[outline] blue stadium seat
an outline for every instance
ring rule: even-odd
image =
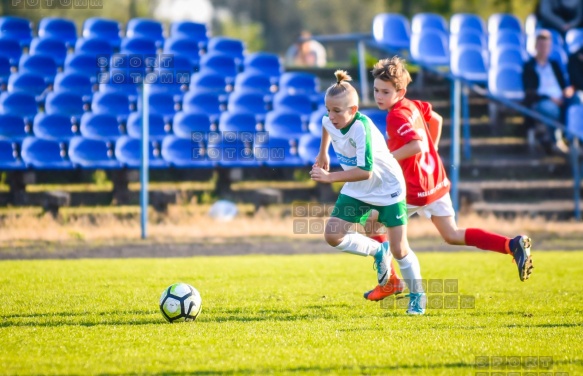
[[[28,20],[23,18],[11,16],[0,17],[0,38],[6,38],[16,40],[19,42],[21,47],[28,47],[33,37],[31,22]]]
[[[234,112],[230,111],[228,112],[223,112],[220,117],[218,130],[222,133],[223,137],[236,137],[240,136],[241,132],[252,134],[262,130],[258,125],[254,114],[249,112]]]
[[[516,32],[522,35],[522,27],[521,22],[518,17],[513,14],[505,13],[496,13],[488,16],[488,32],[490,36],[495,35],[503,30],[511,30]]]
[[[435,13],[417,13],[412,17],[411,22],[411,34],[418,34],[422,33],[426,29],[437,29],[447,34],[449,32],[448,29],[447,23],[443,16]]]
[[[303,160],[299,157],[298,152],[297,141],[289,139],[285,137],[274,137],[270,136],[265,138],[266,142],[254,144],[254,155],[257,162],[272,167],[300,167],[304,166]]]
[[[23,140],[21,148],[21,156],[23,161],[28,168],[43,169],[55,170],[70,169],[73,167],[70,161],[64,158],[64,154],[59,141],[42,139],[34,137],[28,137]]]
[[[8,140],[4,140],[0,139],[0,171],[13,170],[20,170],[24,169],[25,165],[19,157],[18,159],[18,154],[14,147],[13,142]]]
[[[162,116],[158,114],[150,113],[148,118],[149,120],[149,137],[151,141],[162,141],[163,138],[168,135],[170,128],[166,127],[164,120]],[[138,112],[133,112],[128,116],[126,128],[128,136],[141,139],[142,127],[142,114]]]
[[[11,66],[18,66],[20,59],[22,55],[22,48],[17,40],[11,39],[4,37],[0,37],[0,56],[8,58]]]
[[[495,49],[491,53],[490,64],[492,67],[497,66],[504,64],[513,64],[522,66],[525,62],[525,53],[523,49],[513,44],[507,45],[502,45]]]
[[[186,72],[193,73],[194,69],[190,61],[187,57],[183,56],[178,56],[174,55],[170,56],[164,55],[160,55],[160,67],[162,68],[173,69],[177,72]]]
[[[99,78],[101,71],[98,61],[96,57],[88,54],[71,54],[66,57],[64,72],[67,73],[74,73],[79,74],[85,76],[89,78],[93,84],[97,83]]]
[[[307,130],[302,119],[302,117],[298,112],[286,110],[274,110],[267,113],[265,120],[265,124],[264,128],[266,132],[268,132],[270,138],[273,137],[293,139],[298,139],[307,133]]]
[[[130,136],[122,136],[115,142],[115,154],[116,158],[123,167],[130,168],[141,168],[141,149],[142,151],[141,139],[129,137]],[[151,142],[149,144],[149,163],[148,161],[149,168],[166,168],[170,165],[158,155],[158,151]]]
[[[225,76],[211,71],[212,72],[201,72],[191,75],[191,78],[189,90],[195,92],[203,93],[204,92],[214,93],[216,94],[223,95],[227,93],[228,86],[226,82]]]
[[[199,41],[199,48],[206,48],[206,43],[207,45],[209,39],[208,34],[207,28],[206,24],[187,21],[176,21],[171,23],[170,30],[170,37],[178,37],[180,38],[185,37],[194,40]]]
[[[180,138],[191,139],[199,139],[204,140],[211,131],[216,131],[216,128],[212,126],[209,116],[205,113],[199,112],[187,112],[181,111],[176,114],[173,120],[173,134]]]
[[[233,139],[222,137],[209,137],[207,144],[207,153],[209,160],[223,167],[258,167],[261,165],[255,158],[253,151],[253,144],[250,142],[243,141],[242,138]]]
[[[451,16],[450,21],[450,34],[460,34],[466,32],[466,30],[474,30],[483,35],[487,34],[486,28],[484,22],[482,18],[476,14],[466,13],[456,13]]]
[[[97,114],[90,112],[85,112],[81,118],[80,125],[80,132],[83,137],[108,141],[112,141],[117,139],[122,136],[119,124],[116,116],[107,113]]]
[[[309,119],[308,128],[311,134],[317,137],[321,137],[322,133],[322,119],[328,112],[324,106],[321,106],[311,114]]]
[[[243,62],[244,56],[245,47],[243,41],[238,39],[223,37],[213,37],[208,41],[207,48],[208,53],[217,53],[224,54],[236,59],[237,63],[239,64]]]
[[[375,16],[373,20],[373,37],[376,42],[383,47],[394,51],[409,50],[410,46],[410,40],[411,30],[409,21],[404,15],[393,13],[383,13]]]
[[[28,93],[34,95],[38,103],[43,102],[48,90],[48,86],[45,82],[44,78],[40,75],[29,73],[14,73],[9,77],[7,90],[10,92],[23,92]]]
[[[489,44],[489,50],[493,51],[503,45],[507,45],[511,44],[522,49],[526,49],[526,45],[523,34],[512,30],[501,30],[496,34],[490,35]]]
[[[154,40],[141,37],[135,37],[131,38],[127,37],[122,39],[120,53],[124,54],[147,55],[154,55],[157,53],[157,49],[156,44]]]
[[[31,135],[29,127],[27,127],[23,118],[17,115],[13,114],[0,114],[0,139],[3,139],[15,141],[19,141]]]
[[[142,38],[153,41],[157,48],[162,48],[164,43],[163,27],[161,23],[155,20],[150,19],[138,18],[131,18],[127,24],[126,37],[131,38]],[[123,40],[122,42],[122,51],[123,49]]]
[[[192,168],[211,169],[215,167],[216,163],[210,160],[207,155],[207,151],[203,142],[194,142],[190,139],[177,137],[171,135],[164,138],[161,148],[161,155],[163,159],[173,167],[182,168]]]
[[[96,92],[93,97],[91,108],[94,113],[100,114],[104,113],[107,114],[111,114],[117,117],[119,123],[125,123],[130,113],[130,103],[127,95],[117,92]]]
[[[41,38],[53,38],[64,42],[66,46],[71,48],[75,45],[77,38],[77,29],[75,23],[72,21],[67,19],[54,17],[45,17],[40,20],[38,30],[38,36]]]
[[[267,104],[263,95],[257,92],[249,91],[235,91],[229,97],[227,107],[229,112],[247,112],[255,114],[260,122],[263,120],[264,116],[268,111]]]
[[[66,44],[62,41],[58,39],[52,38],[34,38],[31,43],[30,48],[30,55],[42,55],[47,56],[53,59],[58,67],[63,67],[67,54],[67,48]]]
[[[40,75],[44,77],[46,84],[51,84],[54,82],[54,78],[57,72],[57,65],[54,60],[50,57],[42,55],[23,55],[20,60],[19,65],[19,73],[32,73]]]
[[[485,35],[475,30],[471,29],[466,29],[463,33],[455,34],[450,34],[450,52],[461,46],[469,44],[471,45],[475,45],[483,49],[487,49],[487,44]]]
[[[314,74],[301,72],[287,72],[281,75],[279,86],[279,92],[286,92],[290,94],[301,94],[301,93],[309,95],[317,94],[319,90],[320,83],[318,78]]]
[[[263,74],[256,71],[244,71],[236,76],[234,86],[234,90],[237,91],[243,90],[244,91],[255,91],[264,95],[271,95],[275,88],[273,87],[272,82],[269,76]]]
[[[218,95],[210,92],[200,92],[189,91],[184,96],[182,106],[182,110],[189,113],[194,112],[199,112],[206,113],[210,117],[212,122],[216,122],[222,111]]]
[[[273,100],[273,109],[277,111],[282,111],[295,112],[299,114],[303,117],[305,123],[307,124],[307,122],[314,109],[312,102],[309,96],[305,94],[298,94],[292,95],[281,91],[274,95]]]
[[[524,100],[524,91],[522,79],[522,66],[506,64],[505,65],[493,66],[488,75],[488,89],[493,95],[512,100]]]
[[[38,113],[34,119],[33,130],[35,137],[63,142],[67,142],[76,135],[76,127],[71,124],[71,121],[69,116],[61,114],[54,114]]]
[[[567,46],[567,51],[572,54],[578,51],[583,45],[583,28],[578,28],[574,29],[571,29],[566,33],[565,42]]]
[[[425,29],[422,33],[411,35],[410,47],[411,57],[417,62],[425,65],[438,66],[448,65],[450,60],[449,52],[448,37],[446,33],[438,29]]]
[[[212,72],[224,76],[226,79],[228,84],[233,82],[235,78],[238,73],[237,65],[234,58],[228,55],[220,53],[214,53],[210,52],[203,55],[200,60],[200,73],[207,72]]]
[[[20,116],[24,118],[27,124],[32,124],[33,119],[37,113],[38,109],[35,97],[31,94],[23,92],[5,92],[0,94],[0,114],[12,114]]]
[[[121,43],[121,38],[120,23],[114,20],[96,17],[85,19],[83,26],[83,38],[99,38],[108,41],[114,50],[119,50]]]
[[[149,110],[150,114],[160,115],[164,119],[163,121],[167,124],[171,124],[174,116],[176,112],[176,105],[174,101],[174,97],[172,94],[161,92],[155,92],[149,94]],[[141,113],[142,107],[142,100],[138,101],[137,111]]]
[[[107,142],[102,140],[85,138],[80,136],[76,136],[71,139],[69,143],[68,155],[71,162],[75,167],[94,169],[116,169],[121,167],[120,163],[113,157],[113,152]]]
[[[468,46],[463,46],[452,52],[451,59],[451,73],[455,76],[477,83],[487,83],[488,79],[487,54],[484,50],[475,46],[467,45]]]
[[[45,112],[48,114],[60,114],[69,116],[76,125],[85,111],[84,104],[82,96],[70,91],[65,92],[52,92],[47,95],[45,103]]]
[[[568,108],[567,113],[567,128],[569,132],[570,132],[583,141],[583,105],[579,104],[577,105],[572,105]]]
[[[93,85],[89,77],[75,73],[65,73],[61,72],[56,75],[54,85],[53,92],[59,92],[70,91],[75,93],[81,95],[84,102],[90,103],[93,93]]]
[[[167,39],[164,45],[163,54],[170,54],[176,56],[183,56],[188,58],[193,68],[196,69],[200,66],[200,61],[199,48],[198,41],[190,39],[183,37],[173,37]]]
[[[374,123],[377,128],[385,138],[387,137],[386,126],[386,120],[388,112],[384,110],[374,109],[364,109],[359,111],[366,116]]]
[[[278,56],[275,54],[263,52],[255,52],[245,56],[243,64],[245,73],[258,73],[269,76],[273,84],[277,84],[282,73],[282,67]]]
[[[316,157],[319,153],[320,145],[321,138],[310,134],[308,134],[301,137],[298,144],[298,154],[302,160],[304,164],[310,166],[314,164]],[[332,147],[331,146],[328,152],[330,156],[330,166],[340,166],[336,155]]]
[[[99,92],[110,93],[119,93],[128,97],[130,103],[135,104],[138,97],[138,88],[141,84],[133,82],[136,79],[141,79],[143,76],[142,72],[138,72],[114,69],[107,74],[100,75]],[[138,77],[132,75],[137,73]]]
[[[10,61],[7,57],[1,56],[0,57],[0,87],[1,87],[0,91],[4,91],[4,85],[7,85],[11,74],[11,66]]]
[[[88,38],[79,38],[75,45],[75,53],[80,54],[86,54],[94,56],[104,56],[109,58],[114,52],[113,48],[109,41],[105,39],[94,37]]]
[[[187,72],[177,72],[172,69],[158,69],[155,75],[151,74],[147,77],[155,77],[155,82],[148,80],[150,87],[150,93],[158,93],[169,94],[173,96],[175,102],[180,103],[184,94],[183,88],[188,88],[190,78],[190,74]]]

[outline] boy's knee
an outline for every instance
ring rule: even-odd
[[[324,234],[325,240],[330,246],[334,247],[338,246],[341,242],[342,240],[342,236],[337,235],[339,234],[330,233],[326,233]]]

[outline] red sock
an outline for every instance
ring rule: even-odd
[[[385,232],[385,234],[381,234],[375,235],[370,236],[371,239],[375,240],[380,243],[382,243],[388,241],[388,236]]]
[[[501,253],[506,254],[510,254],[509,243],[511,239],[503,236],[480,229],[472,228],[467,228],[465,234],[465,242],[467,245],[476,247],[480,249],[492,251]]]

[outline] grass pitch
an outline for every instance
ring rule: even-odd
[[[424,278],[440,281],[455,280],[457,292],[428,293],[433,302],[446,302],[463,295],[475,308],[430,308],[424,317],[408,317],[398,305],[366,302],[361,293],[373,287],[376,275],[372,268],[372,260],[344,254],[330,255],[214,257],[154,259],[19,261],[0,262],[0,374],[38,375],[133,374],[185,375],[190,374],[280,374],[284,373],[325,374],[474,375],[480,372],[566,372],[570,375],[583,374],[583,252],[534,252],[535,271],[529,281],[521,283],[510,257],[486,252],[440,253],[418,253]],[[202,313],[195,323],[167,324],[158,310],[158,299],[164,288],[179,280],[191,284],[199,290],[203,299]],[[496,364],[503,359],[507,368]]]

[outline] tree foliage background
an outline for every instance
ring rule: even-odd
[[[283,54],[289,45],[295,41],[301,30],[308,30],[315,35],[360,32],[370,32],[373,18],[377,13],[388,12],[401,13],[409,17],[417,13],[428,12],[442,14],[447,20],[454,13],[464,12],[479,14],[485,21],[492,13],[505,12],[516,14],[522,21],[535,9],[536,0],[360,0],[211,0],[215,15],[210,23],[212,35],[221,35],[232,36],[245,40],[250,51],[261,50]],[[16,9],[11,5],[14,0],[0,0],[2,7],[1,13],[5,15],[15,15],[27,18],[37,24],[41,18],[49,16],[67,17],[75,21],[80,31],[84,20],[89,17],[103,17],[116,19],[124,24],[132,17],[152,17],[159,4],[169,0],[103,0],[103,9],[94,10],[64,9]],[[191,0],[192,6],[197,7],[201,0]]]

